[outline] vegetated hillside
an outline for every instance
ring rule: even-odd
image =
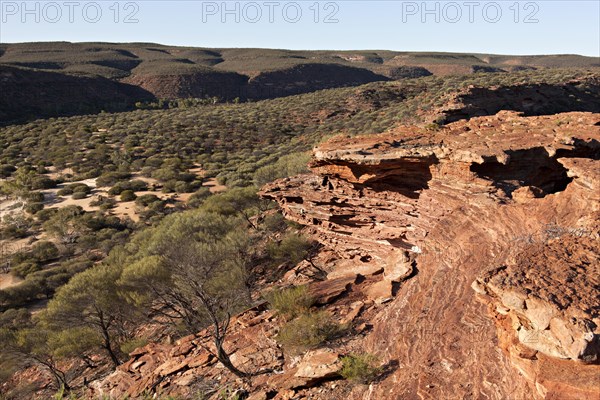
[[[268,153],[271,160],[291,149],[277,150],[277,146],[295,143],[303,150],[307,150],[322,137],[337,133],[357,134],[382,132],[401,122],[444,122],[450,115],[463,113],[467,116],[494,114],[500,108],[526,112],[532,115],[555,113],[557,105],[562,103],[561,110],[598,111],[598,75],[584,71],[570,70],[545,70],[493,75],[479,74],[451,77],[429,77],[399,82],[376,82],[356,88],[333,89],[291,97],[251,103],[179,107],[166,110],[140,110],[132,112],[64,118],[47,121],[41,120],[0,129],[0,137],[3,142],[3,163],[17,163],[27,158],[27,163],[67,166],[84,177],[92,177],[116,167],[111,152],[123,152],[129,160],[145,160],[155,155],[164,158],[172,156],[184,159],[189,164],[200,162],[211,176],[223,177],[223,182],[249,182],[254,171],[247,163],[257,162]],[[97,145],[103,148],[101,159],[89,157],[90,153]],[[564,92],[570,95],[559,102],[551,95]],[[537,107],[531,110],[532,101]],[[529,96],[520,96],[525,91]],[[256,151],[260,157],[251,154]]]
[[[471,54],[401,52],[385,51],[300,51],[265,49],[210,49],[168,46],[143,43],[124,44],[49,42],[48,43],[0,44],[0,64],[77,76],[101,77],[138,86],[159,99],[218,97],[223,100],[242,99],[265,99],[310,92],[321,89],[361,85],[369,82],[420,77],[430,75],[451,75],[482,72],[493,73],[526,69],[572,67],[584,68],[599,67],[596,58],[573,55],[536,56],[503,56]],[[110,92],[98,89],[80,92],[84,101],[86,93],[101,92],[96,96],[80,103],[84,109],[96,110],[98,97],[110,96]],[[147,93],[131,92],[120,110],[130,109],[135,102],[147,100]],[[63,110],[74,109],[60,100],[67,96],[57,96],[55,103],[58,109],[53,115],[67,115]],[[30,75],[31,85],[44,84],[44,76]],[[8,79],[0,88],[9,95],[14,81]],[[17,102],[25,99],[17,96],[11,108],[15,111],[28,104]],[[36,103],[33,93],[29,102],[36,105],[32,108],[44,109],[43,102]],[[13,119],[30,117],[28,113],[11,113]],[[116,109],[107,103],[105,109]],[[51,115],[43,112],[39,117]]]
[[[449,109],[465,117],[495,112],[496,102],[489,107],[486,102],[498,93],[504,107],[530,114],[554,113],[555,93],[569,93],[561,108],[598,108],[598,74],[587,70],[549,69],[496,74],[480,73],[447,77],[432,76],[400,81],[373,82],[359,87],[338,88],[264,101],[230,104],[191,102],[171,102],[172,108],[148,104],[159,109],[44,119],[0,128],[0,189],[3,197],[0,231],[0,277],[10,277],[9,287],[0,290],[0,323],[0,355],[5,366],[0,378],[9,382],[0,389],[9,398],[29,398],[40,388],[37,398],[49,398],[56,389],[46,368],[32,356],[46,356],[60,362],[52,365],[66,371],[65,379],[76,389],[109,373],[115,361],[94,327],[80,325],[89,315],[90,298],[100,300],[119,322],[109,328],[114,340],[111,351],[119,363],[148,340],[162,340],[161,332],[182,336],[181,325],[175,318],[154,331],[154,323],[164,324],[165,320],[147,319],[148,293],[181,295],[191,288],[147,287],[140,278],[162,277],[153,284],[188,283],[181,275],[173,281],[166,279],[162,255],[168,248],[177,253],[181,248],[162,241],[167,237],[184,246],[188,237],[198,240],[198,249],[210,246],[224,256],[217,261],[233,275],[214,282],[220,289],[229,278],[238,276],[240,261],[248,274],[245,288],[254,302],[272,281],[277,280],[298,261],[311,258],[316,248],[293,224],[287,226],[280,215],[255,197],[256,188],[276,179],[306,172],[307,151],[331,135],[357,136],[388,131],[403,123],[417,123],[426,136],[440,130]],[[223,248],[240,244],[238,258],[226,258]],[[325,298],[331,299],[348,287],[342,279]],[[330,323],[325,314],[307,314],[308,322]],[[50,299],[50,312],[31,321],[29,312],[42,310]],[[236,312],[253,302],[235,298]],[[280,361],[279,352],[260,347],[259,355],[263,350]],[[197,228],[205,223],[215,229],[203,233]],[[146,379],[134,386],[144,392]],[[142,370],[152,367],[158,360],[151,359]],[[517,94],[525,92],[531,99],[526,101]],[[31,362],[41,369],[27,369]],[[34,343],[15,339],[34,338]],[[570,122],[557,120],[556,127]],[[542,107],[529,108],[531,102]],[[344,214],[336,222],[344,223]]]
[[[140,87],[108,79],[101,76],[88,76],[64,74],[42,70],[35,70],[5,65],[0,65],[0,124],[6,124],[24,119],[31,119],[64,115],[75,115],[95,113],[102,111],[119,111],[133,107],[134,100],[152,100],[154,96]]]

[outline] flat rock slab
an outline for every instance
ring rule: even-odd
[[[359,275],[355,274],[353,275],[334,279],[330,279],[316,283],[310,286],[310,293],[316,300],[316,304],[321,305],[329,304],[347,291],[351,285],[355,283],[358,276]]]
[[[358,274],[366,277],[367,276],[375,275],[384,272],[384,267],[380,263],[372,262],[357,262],[354,260],[342,260],[337,262],[333,270],[327,274],[327,278],[330,280],[339,278],[356,276]]]
[[[393,298],[393,283],[388,280],[382,280],[370,286],[366,291],[367,299],[371,300],[377,304],[381,304],[386,302]]]

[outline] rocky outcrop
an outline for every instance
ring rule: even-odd
[[[368,69],[329,63],[305,63],[288,68],[269,71],[264,71],[250,79],[247,87],[241,87],[242,98],[261,99],[279,97],[311,92],[324,89],[357,86],[371,82],[388,81],[388,77],[375,73]]]
[[[569,232],[554,231],[550,228],[547,235],[562,235],[554,238],[540,238],[539,242],[530,244],[519,254],[513,264],[499,267],[485,274],[474,282],[473,287],[479,293],[490,298],[490,304],[494,306],[498,318],[508,318],[519,342],[532,349],[557,358],[594,362],[598,360],[600,353],[600,345],[596,327],[600,326],[598,310],[598,288],[600,288],[600,260],[595,243],[598,239],[597,232],[578,231],[573,233]]]
[[[456,122],[435,131],[406,126],[382,135],[335,138],[315,149],[312,174],[281,180],[263,189],[263,196],[278,201],[287,218],[307,226],[307,230],[339,258],[328,274],[354,271],[366,277],[382,273],[390,280],[389,302],[369,321],[373,327],[363,341],[364,349],[377,354],[388,364],[398,366],[385,379],[367,389],[358,387],[353,392],[353,398],[491,398],[495,399],[556,398],[594,398],[600,371],[596,363],[598,328],[597,314],[598,236],[573,236],[573,232],[597,232],[600,155],[600,115],[576,112],[542,117],[524,117],[512,112],[502,112],[497,115]],[[532,347],[523,342],[531,331],[544,337]]]
[[[453,99],[438,116],[438,120],[448,123],[480,116],[486,116],[495,114],[501,110],[509,110],[518,111],[530,116],[555,114],[570,111],[586,111],[596,113],[600,112],[600,83],[597,78],[590,78],[584,81],[574,81],[559,85],[539,84],[525,84],[487,88],[481,87],[470,87],[456,94]]]
[[[162,70],[155,71],[152,67],[141,64],[144,68],[139,73],[137,69],[132,70],[132,75],[122,81],[138,86],[151,93],[157,98],[164,99],[199,98],[217,97],[221,99],[233,99],[244,95],[243,87],[247,85],[248,77],[239,73],[219,71],[208,67],[201,67],[191,64],[184,64],[184,71],[169,72]]]

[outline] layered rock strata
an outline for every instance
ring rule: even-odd
[[[263,189],[263,196],[278,201],[286,217],[304,225],[325,246],[338,254],[339,260],[330,270],[330,276],[353,272],[366,276],[383,271],[395,298],[371,322],[374,328],[365,340],[365,348],[397,368],[384,379],[368,388],[355,388],[354,398],[491,398],[495,399],[562,398],[592,398],[599,395],[600,368],[597,364],[598,313],[598,239],[600,147],[600,114],[574,112],[541,117],[523,117],[513,112],[501,112],[494,116],[455,122],[435,132],[407,126],[382,135],[335,138],[314,150],[313,173],[279,181]],[[533,331],[540,335],[539,343],[525,343]]]

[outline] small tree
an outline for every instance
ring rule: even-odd
[[[237,376],[242,377],[248,375],[234,366],[223,346],[228,333],[231,316],[249,303],[249,293],[245,283],[245,254],[248,243],[247,227],[239,217],[225,216],[214,213],[194,210],[189,212],[171,215],[152,233],[138,236],[132,245],[139,249],[133,260],[125,269],[120,283],[125,286],[133,301],[139,305],[151,308],[155,314],[164,316],[174,322],[181,321],[190,333],[194,334],[210,325],[215,350],[213,354],[228,369]]]
[[[253,187],[237,188],[231,189],[222,194],[211,196],[204,202],[203,207],[204,210],[230,216],[237,215],[243,217],[252,228],[257,229],[259,228],[251,219],[252,216],[262,211],[266,211],[272,202],[258,197],[256,193],[257,189]]]
[[[81,207],[77,206],[68,206],[63,208],[62,208],[50,217],[50,219],[44,223],[44,230],[57,239],[63,244],[74,244],[78,238],[86,229],[80,217],[85,213]]]
[[[97,342],[90,339],[89,343],[97,343],[107,353],[115,367],[120,365],[119,342],[129,337],[131,332],[127,329],[128,323],[133,323],[135,319],[135,309],[125,301],[117,287],[117,282],[122,271],[117,265],[103,264],[94,267],[77,274],[65,285],[58,290],[54,298],[50,301],[46,310],[40,317],[57,331],[79,330],[83,328],[96,332],[98,338]]]
[[[18,368],[29,363],[34,363],[47,369],[52,375],[58,388],[63,388],[67,391],[70,390],[67,374],[58,366],[56,357],[50,344],[52,332],[45,327],[40,321],[31,319],[29,313],[24,310],[15,310],[13,309],[1,314],[0,319],[1,324],[0,329],[0,360],[7,368],[11,365]]]

